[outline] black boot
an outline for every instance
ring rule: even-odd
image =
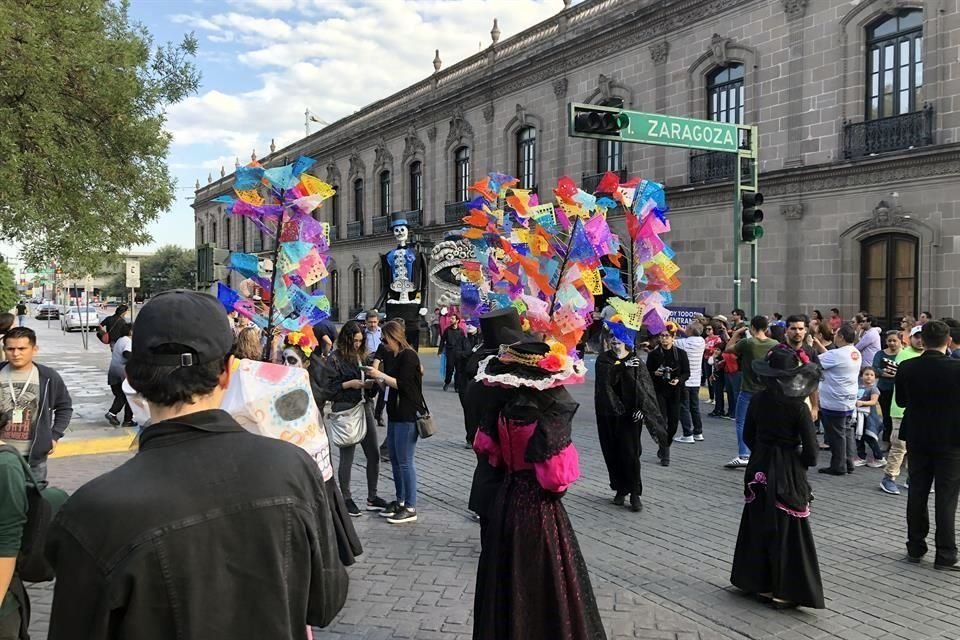
[[[625,498],[627,494],[624,492],[620,492],[618,491],[615,496],[612,500],[612,504],[618,506],[623,506],[625,502]]]
[[[630,498],[630,507],[631,511],[636,512],[640,512],[643,507],[639,495],[635,493],[631,493]]]

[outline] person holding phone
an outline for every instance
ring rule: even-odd
[[[900,332],[892,329],[885,334],[885,348],[877,353],[874,357],[872,365],[877,374],[877,385],[880,395],[880,407],[882,415],[883,428],[881,441],[889,443],[893,427],[891,412],[891,405],[894,389],[894,380],[896,373],[896,358],[902,347]]]
[[[363,400],[366,423],[366,432],[360,444],[366,459],[367,498],[366,511],[381,512],[387,507],[387,502],[377,495],[380,460],[373,410],[376,382],[367,375],[371,368],[366,365],[370,357],[366,350],[364,335],[358,323],[351,320],[344,324],[337,337],[335,348],[323,363],[326,394],[332,403],[332,411],[343,411],[354,407]],[[362,513],[352,498],[350,483],[356,445],[340,448],[338,479],[348,513],[353,517],[359,517]]]

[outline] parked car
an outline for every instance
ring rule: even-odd
[[[35,319],[59,319],[60,315],[60,309],[57,305],[50,303],[40,304],[36,309]]]
[[[65,331],[70,332],[76,330],[94,330],[99,324],[101,318],[96,308],[91,306],[77,308],[72,307],[65,313],[60,316],[61,324],[61,328]]]

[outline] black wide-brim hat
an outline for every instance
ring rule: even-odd
[[[482,333],[484,349],[496,349],[505,344],[512,344],[522,341],[524,337],[520,318],[516,308],[508,307],[495,310],[480,316],[480,329]]]
[[[804,362],[798,352],[787,346],[782,344],[771,349],[763,360],[756,360],[751,363],[751,367],[756,375],[769,385],[774,384],[788,397],[805,397],[811,394],[817,387],[821,378],[821,368],[816,362]]]
[[[542,390],[565,385],[583,382],[586,372],[584,363],[578,360],[564,368],[556,371],[550,370],[536,363],[551,354],[550,346],[543,342],[521,342],[502,346],[498,355],[492,355],[480,362],[476,379],[486,384],[516,388],[525,387]]]

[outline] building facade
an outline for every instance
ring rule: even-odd
[[[426,248],[461,226],[468,185],[492,170],[510,173],[548,198],[558,178],[568,174],[589,190],[608,169],[665,183],[673,230],[667,237],[678,254],[682,284],[674,302],[726,313],[732,305],[732,251],[748,249],[734,246],[732,156],[673,148],[580,139],[568,136],[567,103],[581,102],[758,126],[765,234],[759,244],[759,312],[840,309],[847,316],[864,307],[885,320],[930,309],[936,315],[960,314],[960,14],[957,0],[679,0],[589,0],[576,6],[558,0],[559,14],[501,43],[495,22],[487,49],[444,70],[438,51],[432,76],[260,160],[268,167],[305,153],[318,160],[314,173],[339,189],[317,214],[335,228],[328,294],[341,315],[374,304],[380,293],[379,255],[394,246],[387,224],[390,212],[404,211]],[[231,190],[230,175],[196,190],[196,242],[257,252],[271,247],[247,221],[231,220],[212,199]],[[749,299],[749,281],[744,277],[743,306]]]

